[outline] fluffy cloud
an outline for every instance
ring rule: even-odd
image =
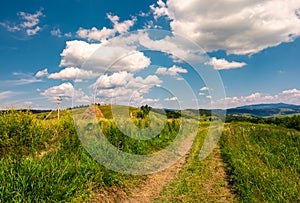
[[[5,22],[1,22],[0,25],[4,27],[10,32],[14,32],[22,30],[25,30],[27,35],[29,36],[36,35],[41,29],[40,25],[39,27],[38,25],[40,21],[40,17],[44,16],[41,9],[32,14],[23,12],[16,13],[22,19],[20,20],[24,21],[18,24],[9,22],[3,23]]]
[[[158,51],[168,54],[174,61],[181,62],[182,60],[190,62],[203,63],[208,61],[208,59],[202,50],[197,46],[178,36],[167,36],[158,40],[154,40],[149,37],[149,33],[142,31],[136,33],[111,39],[109,43],[105,42],[99,43],[88,43],[84,41],[75,40],[66,42],[66,46],[61,55],[62,59],[61,60],[60,66],[77,67],[98,72],[107,72],[112,73],[121,71],[136,72],[149,66],[151,62],[149,58],[145,56],[143,52],[137,51],[138,47],[142,47],[142,49]],[[186,73],[187,71],[179,67],[172,67],[164,74],[170,74],[175,75],[178,73]],[[154,35],[159,34],[168,34],[166,33],[157,31]],[[159,72],[164,73],[162,68]]]
[[[160,99],[146,98],[145,98],[139,102],[141,103],[139,104],[148,104],[155,103],[160,101]]]
[[[20,31],[21,29],[19,26],[15,25],[9,25],[8,23],[0,22],[0,26],[4,27],[7,31],[12,32]]]
[[[90,43],[92,44],[82,41],[75,40],[66,42],[66,47],[61,54],[62,59],[61,60],[60,66],[77,67],[81,67],[85,69],[92,70],[96,72],[105,72],[103,71],[111,72],[126,71],[130,72],[134,72],[142,69],[150,65],[151,62],[149,58],[145,56],[143,52],[136,51],[131,47],[122,46],[117,46],[111,47],[108,45],[106,46],[102,44]]]
[[[148,21],[144,24],[143,28],[146,29],[158,29],[163,28],[161,26],[157,25],[151,20],[149,21]]]
[[[33,29],[27,29],[26,32],[28,36],[36,35],[41,29],[38,25],[37,27],[36,27]]]
[[[217,59],[216,57],[212,57],[210,61],[206,64],[214,66],[215,69],[217,70],[232,69],[236,68],[240,68],[248,64],[245,63],[243,62],[234,62],[236,61],[229,62],[225,59]]]
[[[100,76],[95,83],[90,86],[94,88],[105,89],[114,89],[117,87],[125,87],[128,89],[132,89],[141,88],[141,89],[145,88],[149,89],[162,83],[162,82],[157,76],[153,75],[149,75],[145,78],[140,77],[140,76],[136,77],[131,73],[125,72],[127,71],[121,71],[123,72],[114,73],[110,75],[105,74],[105,75]]]
[[[62,37],[62,33],[60,29],[58,28],[56,29],[51,30],[50,34],[53,36]]]
[[[182,60],[190,62],[201,62],[201,61],[205,62],[207,59],[205,53],[200,47],[188,40],[178,35],[170,36],[168,36],[168,35],[163,38],[158,40],[154,40],[150,38],[148,33],[146,33],[140,32],[137,40],[141,45],[151,50],[155,50],[158,51],[168,54],[175,62],[182,62]],[[157,31],[157,33],[153,33],[159,35],[166,34],[170,34],[168,33],[164,33],[162,30],[161,32]]]
[[[172,97],[170,98],[166,98],[163,100],[168,101],[177,101],[179,99],[176,97]]]
[[[107,74],[105,75],[100,76],[97,80],[96,83],[93,84],[92,87],[107,88],[112,88],[120,86],[125,86],[129,81],[134,79],[133,74],[129,73],[125,72],[127,71],[122,71],[122,72],[111,74],[113,75],[108,76]]]
[[[35,77],[40,78],[41,77],[48,76],[49,72],[48,74],[48,70],[46,67],[44,70],[38,71],[35,75]]]
[[[63,35],[66,37],[72,37],[72,33],[70,32],[66,33]]]
[[[69,68],[66,68],[57,73],[53,73],[48,76],[48,78],[54,79],[71,80],[81,81],[85,79],[89,79],[94,78],[98,76],[99,75],[92,72],[93,71],[88,71],[77,68],[71,67],[67,67]]]
[[[213,2],[202,0],[192,0],[188,1],[182,0],[167,0],[166,4],[159,0],[156,5],[150,7],[155,17],[166,16],[170,19],[170,26],[173,31],[189,38],[193,40],[201,46],[207,51],[224,50],[230,54],[253,54],[267,48],[276,46],[284,42],[288,42],[292,41],[300,35],[300,19],[299,15],[300,1],[296,0],[282,0],[264,1],[256,0],[250,1],[246,0],[236,1],[229,1],[217,0]]]
[[[130,88],[141,88],[141,90],[145,89],[149,89],[153,87],[158,86],[162,83],[162,79],[161,81],[156,75],[149,75],[145,78],[139,77],[135,77],[134,79],[129,81],[127,87]]]
[[[67,82],[60,85],[51,87],[47,89],[43,92],[42,91],[41,95],[51,98],[56,99],[60,97],[67,98],[72,98],[72,97],[74,93],[74,88],[72,84],[68,82]]]
[[[75,40],[71,41],[67,41],[66,43],[66,47],[61,54],[60,54],[62,58],[61,61],[60,66],[72,66],[79,67],[102,45],[98,44],[90,44],[83,41]]]
[[[205,86],[201,88],[200,87],[200,91],[208,91],[209,89],[209,88]]]
[[[25,21],[19,25],[22,27],[25,28],[31,28],[35,26],[39,23],[40,19],[39,21],[39,18],[44,15],[43,14],[41,10],[37,11],[35,12],[37,13],[32,14],[23,12],[19,12],[18,15]]]
[[[267,103],[278,103],[279,101],[279,96],[277,95],[271,96],[273,95],[265,95],[261,93],[257,92],[250,95],[238,97],[227,97],[221,100],[218,100],[213,103],[217,106],[221,103],[226,103],[228,108],[239,106],[254,104]]]
[[[282,92],[283,94],[290,95],[300,96],[300,90],[296,89],[289,89],[291,90],[286,90]]]
[[[185,73],[189,72],[185,69],[174,65],[171,68],[167,69],[168,68],[163,68],[161,67],[157,69],[156,74],[167,75],[173,76],[177,76],[179,72],[180,73]]]
[[[239,106],[254,104],[267,103],[278,103],[280,102],[294,104],[300,104],[300,90],[296,89],[292,89],[288,90],[285,90],[277,94],[271,95],[265,94],[258,92],[246,96],[234,97],[227,97],[223,99],[214,101],[213,102],[212,104],[216,107],[221,104],[226,103],[228,108]]]
[[[100,30],[99,30],[95,27],[94,27],[90,29],[79,28],[76,35],[89,41],[102,41],[112,37],[116,35],[116,33],[117,33],[121,34],[129,31],[130,27],[132,27],[134,24],[136,20],[136,18],[134,18],[130,20],[126,20],[122,22],[119,22],[119,18],[118,16],[114,16],[110,14],[107,14],[107,18],[113,23],[113,27],[112,29],[104,27]]]
[[[144,103],[150,102],[149,98],[147,99],[144,98],[144,95],[148,93],[150,89],[156,86],[159,86],[162,82],[158,77],[154,75],[150,75],[145,78],[139,77],[141,76],[136,77],[131,73],[123,71],[118,73],[114,73],[110,75],[104,75],[100,76],[96,82],[89,87],[97,89],[97,97],[102,101],[100,102],[109,103],[111,98],[117,99],[118,103],[129,104],[131,101],[131,105],[140,105]],[[155,98],[152,102],[156,102]]]
[[[166,5],[162,0],[158,0],[157,3],[158,7],[155,7],[155,5],[150,5],[150,8],[154,15],[154,17],[157,21],[157,17],[158,18],[161,16],[169,16],[170,14],[168,9]]]
[[[58,98],[62,98],[70,102],[71,98],[75,99],[73,100],[74,102],[85,103],[89,103],[91,102],[91,98],[85,94],[82,90],[83,89],[75,89],[73,85],[71,83],[67,82],[66,83],[59,84],[61,85],[51,87],[40,93],[41,95],[46,97],[51,101],[57,101]]]

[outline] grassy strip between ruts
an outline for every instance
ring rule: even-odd
[[[204,141],[205,137],[207,133],[207,129],[201,128],[195,140],[191,150],[187,157],[186,162],[183,166],[181,170],[172,182],[164,188],[162,192],[153,202],[220,202],[234,202],[234,196],[230,192],[229,186],[226,181],[226,176],[223,164],[220,155],[218,146],[206,159],[199,161],[199,153]]]

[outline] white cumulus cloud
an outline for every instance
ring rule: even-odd
[[[100,46],[100,44],[90,44],[83,41],[78,40],[74,40],[72,41],[68,41],[66,42],[66,46],[62,53],[60,54],[62,58],[60,64],[60,66],[71,66],[78,67],[82,65]]]
[[[0,25],[5,28],[10,32],[15,32],[19,31],[24,30],[28,36],[36,35],[41,29],[40,25],[39,27],[38,25],[42,16],[44,16],[42,12],[43,9],[41,9],[32,14],[24,12],[18,12],[17,15],[21,18],[21,22],[20,23],[4,22],[0,22]]]
[[[185,69],[181,67],[179,67],[175,65],[171,66],[173,67],[167,68],[160,67],[156,70],[156,74],[167,75],[173,76],[177,76],[179,72],[180,73],[185,73],[189,72]]]
[[[48,76],[49,72],[48,74],[48,69],[46,68],[42,70],[37,72],[35,75],[35,77],[40,78],[41,77]]]
[[[200,91],[208,91],[209,89],[209,88],[205,86],[201,88],[200,87]]]
[[[170,98],[166,98],[163,100],[168,101],[177,101],[179,99],[176,97],[172,97]]]
[[[62,33],[60,29],[58,28],[51,30],[50,33],[52,36],[62,37]]]
[[[74,98],[74,102],[84,103],[88,103],[91,102],[91,98],[84,93],[82,89],[75,89],[75,88],[70,82],[66,82],[59,85],[51,87],[47,89],[40,93],[43,96],[47,97],[50,101],[54,101],[56,102],[58,98],[61,98],[70,102],[71,98]]]
[[[227,103],[228,108],[239,106],[254,104],[269,103],[279,103],[279,102],[291,104],[300,104],[300,90],[296,89],[288,89],[290,90],[285,90],[279,93],[271,95],[269,94],[265,94],[260,92],[256,92],[249,95],[237,97],[238,96],[231,97],[227,97],[223,99],[219,100],[213,101],[214,106],[216,106],[216,107],[221,104]]]
[[[119,22],[119,18],[118,16],[114,16],[110,14],[107,14],[107,18],[112,22],[113,26],[113,28],[110,28],[104,27],[101,29],[100,30],[95,27],[93,27],[90,29],[79,28],[79,30],[77,32],[77,36],[78,36],[89,41],[101,41],[106,40],[110,38],[115,36],[117,33],[121,34],[129,31],[130,27],[132,27],[134,24],[136,20],[136,18],[134,18],[130,20],[126,20],[122,22]]]
[[[18,15],[25,21],[21,23],[20,26],[26,28],[31,28],[37,25],[40,21],[39,17],[43,16],[42,10],[39,10],[37,11],[33,14],[28,13],[24,12],[19,12]]]
[[[33,29],[27,29],[26,32],[28,36],[36,35],[41,29],[38,25],[37,27],[36,27]]]
[[[81,81],[85,79],[90,79],[94,78],[98,76],[98,74],[94,73],[91,71],[84,70],[77,68],[73,67],[70,67],[66,68],[57,73],[53,73],[48,76],[48,78],[55,79],[68,80],[72,80]]]
[[[293,88],[295,89],[285,90],[281,93],[285,94],[296,95],[300,96],[300,90]]]
[[[96,83],[93,84],[92,87],[107,88],[111,88],[119,86],[125,86],[129,81],[134,79],[134,78],[133,74],[129,73],[125,71],[123,71],[121,72],[115,73],[111,75],[103,75],[98,78],[96,82]]]
[[[134,72],[145,68],[149,66],[151,62],[149,58],[145,56],[143,52],[135,51],[133,48],[124,46],[115,46],[111,47],[108,45],[106,46],[102,44],[84,42],[84,41],[75,40],[66,42],[66,47],[61,54],[62,59],[61,60],[60,66],[74,67],[78,67],[90,70],[97,72],[105,72],[103,71],[114,72],[123,71]]]
[[[67,82],[60,85],[51,87],[42,92],[41,95],[51,98],[56,99],[60,97],[67,98],[71,98],[73,96],[74,92],[74,88],[72,84],[68,82]]]
[[[277,46],[284,42],[291,42],[300,35],[300,20],[299,16],[300,0],[279,0],[267,1],[255,0],[251,1],[247,0],[233,1],[216,0],[212,2],[204,0],[167,0],[166,4],[159,0],[156,5],[150,7],[155,17],[166,16],[170,19],[170,26],[173,31],[189,38],[193,40],[201,46],[208,52],[219,50],[224,50],[230,54],[237,54],[241,55],[258,53],[265,48]]]
[[[153,4],[154,5],[150,5],[150,8],[154,15],[154,17],[157,21],[157,17],[158,18],[162,16],[169,16],[170,14],[168,9],[166,5],[162,0],[158,0],[157,3],[158,6],[157,7]]]
[[[216,57],[212,57],[208,63],[207,64],[214,66],[214,69],[219,70],[231,69],[240,68],[248,64],[245,63],[243,62],[236,62],[234,61],[230,62],[223,58],[221,59],[217,59]]]
[[[101,98],[101,102],[108,103],[110,99],[114,98],[118,99],[118,103],[128,104],[132,102],[136,105],[140,104],[151,101],[144,98],[144,95],[148,93],[150,89],[156,86],[159,86],[162,82],[157,76],[153,75],[148,75],[147,77],[143,78],[139,76],[135,77],[132,73],[127,72],[123,71],[121,72],[115,73],[108,75],[108,74],[100,76],[96,82],[89,87],[97,89],[97,98]],[[153,103],[157,100],[152,100]]]

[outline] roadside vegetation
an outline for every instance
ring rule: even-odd
[[[1,112],[0,119],[0,202],[33,202],[84,201],[92,199],[95,194],[116,189],[126,191],[128,187],[132,187],[147,177],[139,176],[126,175],[109,170],[97,163],[86,151],[83,147],[76,133],[71,110],[62,111],[60,120],[57,120],[54,112],[50,119],[44,120],[46,114],[33,114],[28,111],[18,111],[13,109]],[[122,134],[115,124],[112,119],[103,118],[99,120],[99,125],[103,131],[108,140],[118,148],[127,152],[135,154],[148,154],[157,151],[171,143],[178,132],[180,124],[180,120],[173,120],[167,121],[166,125],[162,132],[154,139],[143,141],[137,141]],[[140,118],[134,118],[134,123],[139,127],[144,128],[149,124],[146,113]],[[105,113],[109,116],[109,111]]]
[[[12,110],[1,113],[0,120],[1,125],[0,134],[1,145],[0,164],[0,202],[50,202],[80,200],[87,199],[91,190],[97,189],[105,185],[105,179],[109,185],[111,181],[115,184],[123,178],[121,175],[115,180],[110,180],[109,177],[115,177],[114,173],[106,171],[93,160],[85,151],[81,146],[80,142],[76,136],[72,118],[70,113],[65,113],[64,117],[58,121],[57,119],[44,121],[37,118],[29,112],[23,112]]]
[[[154,202],[293,202],[300,201],[300,133],[297,126],[300,125],[300,116],[293,116],[281,118],[271,118],[259,120],[229,118],[219,144],[212,154],[203,161],[199,161],[199,153],[209,125],[209,116],[201,117],[199,132],[189,153],[181,169],[173,180],[165,186],[160,195],[153,197]],[[142,176],[126,175],[112,171],[100,165],[87,153],[77,135],[71,109],[62,111],[60,121],[56,116],[56,111],[47,117],[50,112],[34,114],[29,111],[20,111],[11,109],[0,113],[0,202],[84,202],[99,198],[99,194],[116,195],[120,191],[129,195],[131,189],[137,187],[144,182],[149,176]],[[125,136],[118,128],[112,117],[111,105],[97,106],[100,110],[97,114],[97,123],[104,133],[109,142],[122,151],[134,154],[150,154],[160,150],[171,144],[180,130],[181,121],[180,117],[184,116],[192,122],[197,122],[192,111],[183,112],[170,110],[166,110],[167,122],[160,134],[152,139],[141,141]],[[150,125],[149,112],[153,111],[160,115],[163,111],[146,106],[139,108],[129,107],[131,120],[138,128],[145,128]],[[80,107],[72,111],[84,113],[84,108]]]
[[[162,192],[154,201],[155,203],[168,202],[235,202],[235,197],[230,191],[230,187],[226,179],[226,175],[224,167],[221,158],[218,146],[208,157],[201,161],[199,159],[199,154],[204,141],[208,130],[209,122],[204,122],[206,123],[202,123],[201,127],[191,149],[190,153],[187,155],[185,163],[182,168],[173,181],[169,185],[165,186]]]
[[[300,132],[295,130],[263,124],[239,123],[233,123],[226,126],[221,139],[221,150],[224,161],[228,164],[227,171],[230,176],[230,182],[232,185],[232,191],[237,194],[240,202],[296,202],[300,200]]]

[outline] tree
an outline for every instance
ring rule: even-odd
[[[146,104],[144,107],[144,105],[139,108],[142,110],[137,113],[137,118],[144,118],[148,115],[149,115],[150,110],[151,112],[152,107],[151,107]]]

